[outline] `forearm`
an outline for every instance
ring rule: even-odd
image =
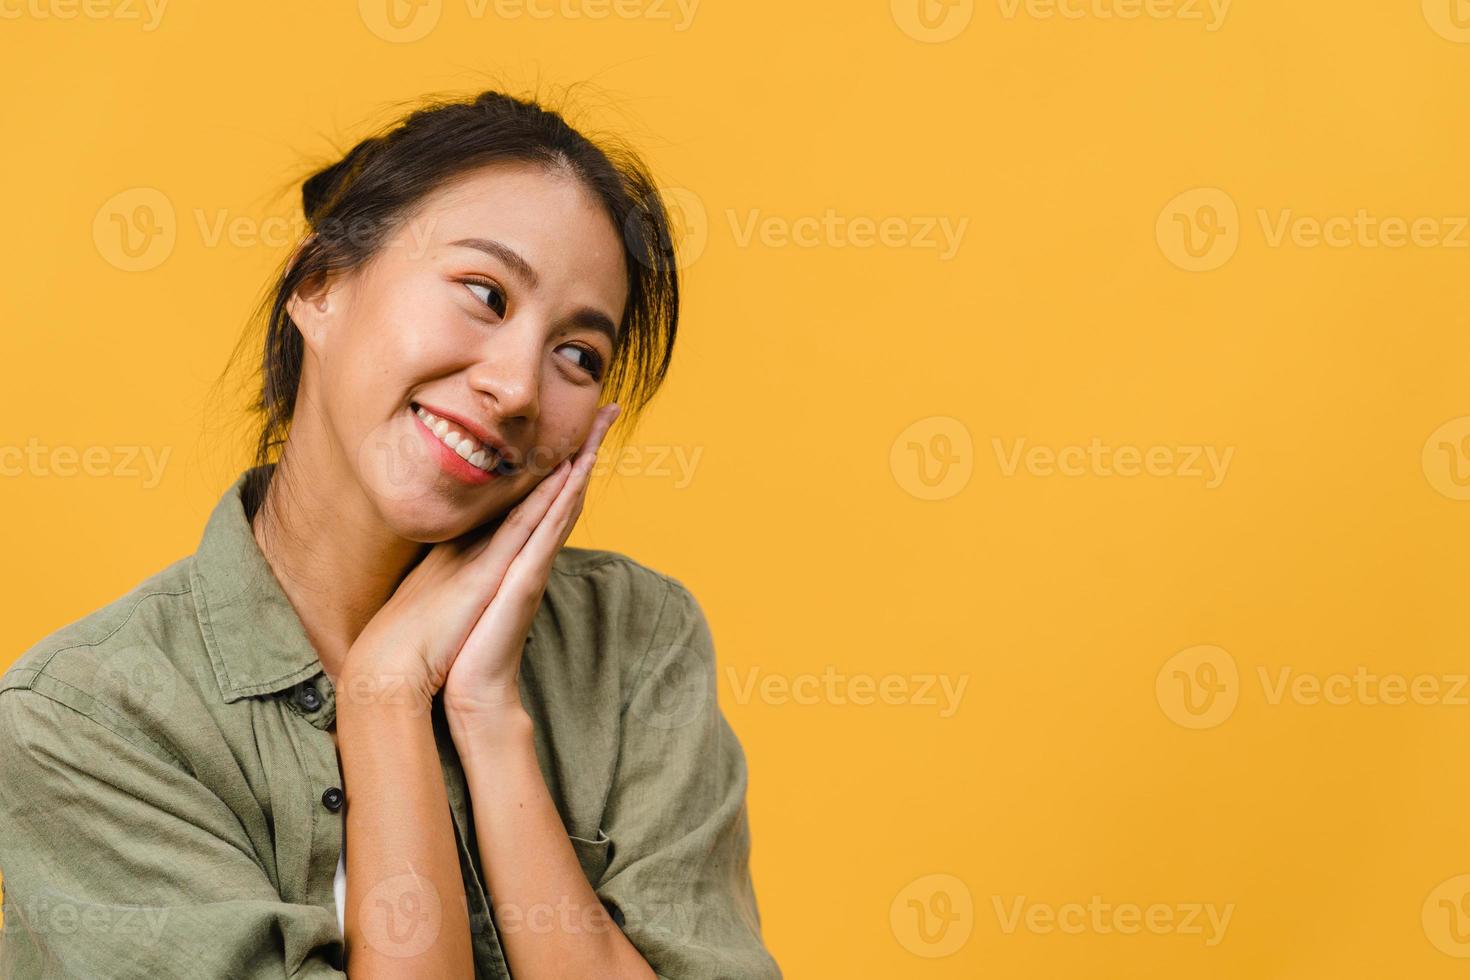
[[[474,973],[467,908],[448,800],[428,707],[347,696],[338,699],[337,732],[346,794],[347,890],[344,914],[348,972],[352,978],[467,977]],[[341,691],[365,689],[344,675]]]
[[[531,719],[518,704],[469,720],[451,715],[450,719],[471,796],[481,862],[494,903],[502,939],[513,974],[530,980],[562,980],[566,978],[654,978],[655,974],[613,921],[585,877],[540,770],[536,757]]]

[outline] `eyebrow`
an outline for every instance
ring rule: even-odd
[[[480,238],[467,238],[450,242],[452,246],[466,247],[482,251],[499,259],[509,267],[532,288],[538,286],[539,280],[535,271],[527,261],[511,248],[498,241]]]
[[[501,242],[482,238],[471,237],[454,241],[449,245],[476,249],[499,259],[530,287],[534,289],[540,283],[534,268],[518,253]],[[577,326],[603,333],[616,351],[619,341],[619,332],[616,324],[602,312],[589,307],[581,307],[572,314],[569,321]]]

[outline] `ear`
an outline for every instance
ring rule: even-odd
[[[333,325],[340,317],[343,304],[340,278],[317,277],[301,283],[287,300],[287,311],[301,333],[306,346],[319,355]]]

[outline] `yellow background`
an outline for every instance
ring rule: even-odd
[[[1069,5],[871,0],[836,6],[702,0],[687,21],[671,0],[541,0],[536,8],[441,0],[388,17],[384,3],[169,3],[152,27],[142,0],[0,0],[4,206],[0,447],[108,447],[115,473],[60,476],[28,464],[0,479],[8,551],[1,663],[195,547],[209,508],[247,460],[250,430],[213,385],[284,245],[257,240],[298,219],[292,176],[329,161],[408,99],[500,85],[549,95],[581,79],[579,122],[628,134],[686,207],[685,304],[673,375],[627,446],[645,451],[597,483],[573,544],[620,550],[687,583],[708,613],[721,662],[720,702],[748,752],[754,876],[768,944],[789,977],[1450,978],[1470,955],[1470,801],[1466,583],[1470,406],[1465,288],[1470,247],[1470,4],[1253,2],[1075,0]],[[162,195],[160,250],[132,272],[110,232]],[[1158,451],[1156,468],[1130,477],[1076,454],[1092,444]],[[170,453],[157,485],[125,473],[118,446]],[[1118,905],[1164,908],[1174,924],[1119,933]],[[1188,446],[1231,453],[1219,481],[1191,474]],[[1231,911],[1223,935],[1183,922],[1191,902]],[[939,675],[966,686],[950,714],[924,680]],[[1418,241],[1384,245],[1387,218],[1420,223]],[[1325,681],[1339,705],[1278,684],[1282,677]],[[1070,474],[1033,455],[1011,465],[1017,443],[1067,457]],[[1010,919],[1016,901],[1083,927]],[[854,219],[891,219],[886,243],[864,239]],[[1297,219],[1338,220],[1330,246]],[[1385,676],[1422,694],[1385,705]],[[1076,920],[1069,902],[1113,910]],[[964,231],[945,255],[942,222]]]

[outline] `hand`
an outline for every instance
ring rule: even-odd
[[[472,703],[482,698],[501,699],[507,682],[514,693],[521,649],[550,572],[550,565],[580,513],[598,446],[621,408],[614,402],[598,412],[583,448],[551,472],[490,532],[480,529],[434,546],[407,576],[354,643],[339,688],[339,700],[406,703],[412,708],[427,710],[436,692],[445,687],[446,709],[451,704],[450,677],[454,677],[454,703]],[[469,668],[453,671],[463,651],[477,651]]]
[[[620,409],[615,403],[600,411],[565,480],[560,482],[555,497],[521,513],[513,512],[477,561],[486,564],[485,582],[493,594],[450,667],[444,690],[446,714],[453,727],[483,717],[500,716],[519,707],[519,668],[527,634],[544,593],[555,557],[566,542],[585,504],[585,493],[600,444]]]

